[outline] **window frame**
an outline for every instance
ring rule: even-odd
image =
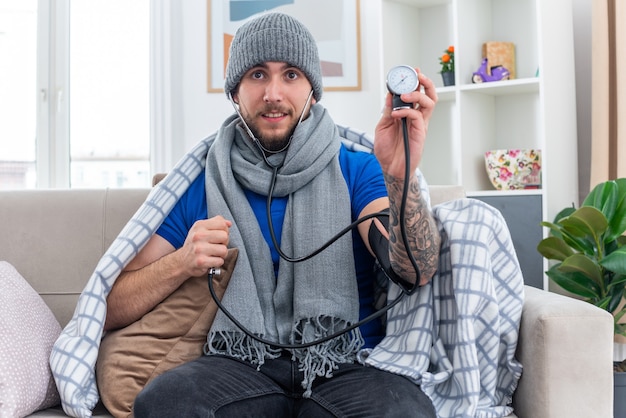
[[[36,92],[37,96],[36,119],[36,188],[71,188],[70,123],[70,71],[69,67],[70,23],[70,0],[38,0],[37,17],[37,69]],[[171,169],[174,162],[172,107],[172,32],[172,12],[175,5],[171,0],[150,0],[149,69],[150,122],[149,131],[149,154],[150,174],[165,172]]]

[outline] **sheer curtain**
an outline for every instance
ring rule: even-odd
[[[593,0],[592,21],[593,40],[592,55],[592,127],[591,174],[590,188],[603,181],[622,177],[626,177],[626,27],[623,23],[626,19],[626,2],[622,0]]]

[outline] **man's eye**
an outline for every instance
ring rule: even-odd
[[[298,73],[294,71],[291,71],[287,72],[287,78],[291,80],[294,80],[298,78]]]
[[[263,77],[263,73],[260,71],[255,71],[251,73],[251,77],[255,79],[261,79]]]

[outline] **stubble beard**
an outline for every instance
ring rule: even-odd
[[[296,128],[297,122],[293,122],[286,132],[286,134],[281,131],[265,130],[264,134],[254,120],[245,120],[255,137],[267,151],[276,152],[283,150],[288,143]],[[290,112],[284,112],[290,115]]]

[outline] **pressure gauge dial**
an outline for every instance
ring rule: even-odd
[[[402,94],[411,92],[416,90],[419,84],[418,75],[414,68],[407,65],[401,65],[393,67],[388,73],[386,85],[389,91],[394,95],[393,100],[393,109],[395,110],[403,108],[412,108],[414,104],[404,102],[398,97]]]

